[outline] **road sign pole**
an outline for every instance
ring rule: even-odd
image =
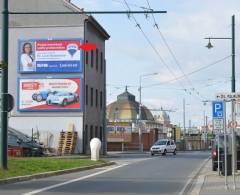
[[[218,155],[217,153],[218,157],[218,173],[220,176],[220,153],[219,149],[220,149],[219,145],[220,143],[220,129],[218,132]]]
[[[235,101],[233,100],[231,101],[232,107],[232,120],[233,126],[231,127],[232,141],[232,169],[233,183],[233,187],[235,191],[236,189],[235,173],[236,159],[235,161],[236,157],[235,159],[236,153],[235,138],[235,120],[236,122],[235,117]]]
[[[228,189],[227,173],[227,149],[226,134],[226,103],[224,100],[224,109],[223,107],[224,111],[224,158],[225,164],[224,162],[225,166],[224,168],[225,170],[225,188]]]

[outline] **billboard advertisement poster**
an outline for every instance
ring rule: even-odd
[[[114,126],[116,125],[109,125],[107,126],[108,132],[107,141],[110,142],[131,142],[132,136],[132,127],[130,126],[121,125],[117,124],[119,125]]]
[[[66,77],[62,78],[56,77],[58,78],[22,78],[18,79],[18,111],[23,112],[34,111],[39,112],[43,111],[44,112],[58,111],[57,112],[73,111],[77,111],[81,112],[83,106],[82,102],[83,94],[82,90],[83,82],[81,78],[70,78]]]
[[[79,72],[83,72],[83,62],[82,51],[81,47],[82,41],[81,39],[76,39],[54,40],[43,40],[32,39],[28,40],[18,40],[18,69],[20,73],[64,73],[68,72],[70,73]]]

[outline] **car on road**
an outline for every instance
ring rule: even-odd
[[[55,105],[53,104],[58,105],[65,106],[69,104],[74,102],[78,102],[79,100],[79,98],[78,94],[69,92],[58,92],[54,94],[50,94],[47,98],[46,101],[47,105]]]
[[[213,171],[217,171],[218,165],[218,136],[219,136],[219,147],[220,165],[220,169],[222,166],[223,161],[222,163],[221,157],[224,157],[224,135],[222,134],[218,134],[213,141],[211,154],[212,162],[212,169]],[[238,134],[236,137],[237,159],[237,166],[239,170],[240,168],[240,137]],[[231,149],[232,145],[231,146],[232,140],[231,135],[227,134],[226,137],[227,149],[227,153],[231,155],[232,153]]]
[[[161,139],[154,143],[154,144],[150,149],[150,150],[152,157],[155,154],[159,154],[166,155],[168,153],[174,153],[172,154],[176,155],[176,146],[174,142],[174,140],[168,139]]]

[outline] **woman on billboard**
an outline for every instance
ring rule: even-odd
[[[33,53],[32,48],[32,44],[28,42],[27,42],[23,44],[22,48],[21,61],[22,71],[25,72],[31,72],[36,70],[36,66],[34,60],[34,58],[32,54]]]

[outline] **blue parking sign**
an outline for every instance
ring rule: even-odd
[[[224,102],[222,101],[213,101],[212,104],[212,114],[213,118],[223,118],[224,116]]]

